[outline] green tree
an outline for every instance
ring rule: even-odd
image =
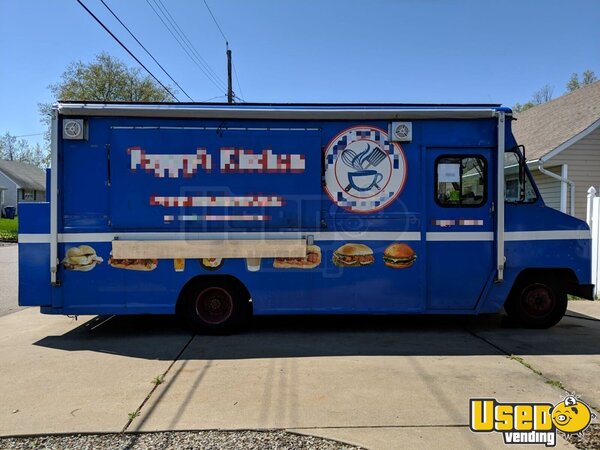
[[[588,69],[583,72],[582,81],[582,85],[588,85],[593,83],[598,80],[594,72]]]
[[[568,92],[572,92],[580,88],[581,86],[579,81],[579,77],[577,73],[573,73],[566,86]]]
[[[537,91],[532,95],[532,99],[524,104],[518,103],[515,104],[512,109],[516,112],[519,113],[538,105],[545,103],[551,100],[553,96],[554,86],[546,85]]]
[[[527,110],[534,106],[536,106],[530,101],[524,104],[518,103],[515,104],[512,109],[516,112],[522,112]]]
[[[587,69],[583,72],[581,78],[581,82],[578,73],[573,73],[566,86],[568,92],[572,92],[582,87],[593,83],[597,81],[598,79],[595,74],[592,70]]]
[[[48,86],[55,100],[90,101],[158,102],[173,101],[174,99],[169,93],[149,76],[142,74],[141,69],[129,67],[123,62],[106,53],[99,53],[92,62],[86,63],[79,61],[73,62],[67,66],[59,82]],[[46,139],[48,146],[50,141],[50,119],[52,107],[52,103],[39,104],[39,108],[42,115],[42,121],[47,127]],[[170,91],[176,93],[172,86],[167,86]]]
[[[552,100],[554,88],[548,85],[544,85],[541,89],[537,91],[533,94],[531,102],[535,105],[539,105],[547,102]]]
[[[32,146],[24,139],[19,139],[8,132],[1,136],[0,137],[0,159],[18,161],[24,162],[35,165],[41,168],[48,167],[49,161],[48,152],[43,149],[38,143]]]
[[[61,81],[55,84],[50,85],[49,88],[56,100],[91,101],[157,102],[172,101],[171,95],[160,86],[149,76],[141,75],[141,69],[128,67],[125,63],[105,53],[99,53],[93,62],[89,63],[78,61],[69,64],[61,77]]]

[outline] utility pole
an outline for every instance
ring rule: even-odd
[[[232,77],[231,51],[228,46],[228,42],[227,45],[227,51],[226,49],[227,57],[227,66],[228,80],[228,84],[227,95],[228,103],[233,103]]]

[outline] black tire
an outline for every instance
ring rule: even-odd
[[[208,280],[193,283],[186,287],[181,297],[178,312],[193,331],[199,334],[218,335],[225,335],[235,333],[242,329],[249,319],[251,308],[245,290],[235,284],[221,280]]]
[[[514,287],[509,298],[506,303],[505,308],[510,320],[517,325],[528,328],[548,328],[557,324],[565,314],[567,306],[567,296],[560,279],[553,279],[549,277],[536,277],[522,280],[517,283]]]

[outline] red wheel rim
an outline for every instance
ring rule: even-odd
[[[555,296],[550,288],[542,284],[533,284],[524,289],[521,296],[522,302],[522,306],[525,312],[531,316],[540,317],[547,315],[552,311],[555,305]]]
[[[195,307],[196,313],[201,320],[210,324],[219,324],[225,322],[231,315],[233,311],[233,300],[230,294],[224,289],[217,287],[211,287],[202,291],[197,297],[195,303]]]

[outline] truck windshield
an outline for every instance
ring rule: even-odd
[[[511,203],[531,203],[535,201],[537,197],[529,174],[526,170],[522,177],[520,172],[525,170],[521,162],[521,155],[516,151],[509,151],[505,153],[504,163],[505,179],[505,201]]]

